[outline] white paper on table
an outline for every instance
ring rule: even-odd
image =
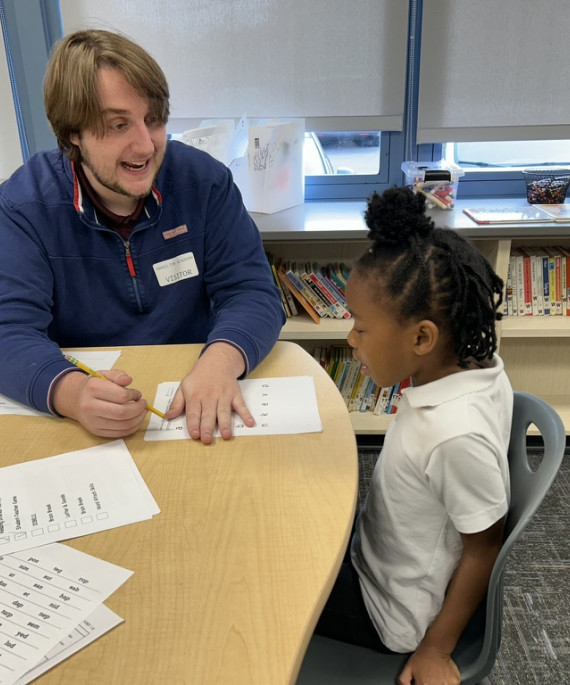
[[[5,554],[32,547],[85,535],[150,518],[160,510],[136,466],[123,440],[117,440],[102,445],[5,467],[0,470],[0,553]]]
[[[20,552],[0,556],[0,629],[2,636],[0,643],[0,683],[4,685],[13,683],[41,660],[60,640],[64,639],[106,599],[132,575],[132,571],[125,569],[64,545],[52,544]]]
[[[244,400],[255,420],[255,427],[245,427],[239,416],[233,414],[232,431],[234,436],[242,436],[320,432],[324,429],[319,415],[313,377],[309,376],[243,379],[239,383]],[[168,421],[152,414],[145,435],[145,440],[151,441],[181,439],[189,439],[185,416]],[[154,406],[163,412],[167,410],[179,384],[178,382],[165,382],[158,385]],[[219,429],[214,434],[220,436]]]
[[[46,417],[50,415],[32,408],[28,406],[15,401],[3,395],[0,395],[0,415],[14,415],[37,416],[41,416]]]
[[[81,350],[65,350],[63,354],[72,356],[91,368],[97,370],[110,370],[118,360],[121,354],[121,350],[106,351],[108,350],[95,350],[91,351]]]
[[[66,351],[65,354],[69,354],[88,366],[97,370],[102,369],[111,369],[121,354],[121,351],[89,351],[79,350],[77,351]],[[0,415],[15,415],[38,416],[46,417],[52,415],[33,409],[28,406],[15,401],[3,395],[0,395]]]
[[[73,654],[82,649],[113,628],[123,622],[123,619],[116,614],[102,603],[68,635],[61,639],[56,646],[49,651],[36,666],[25,673],[22,677],[15,681],[15,685],[26,685]]]

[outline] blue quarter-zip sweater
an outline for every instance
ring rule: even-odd
[[[0,186],[0,393],[41,411],[50,412],[49,395],[53,382],[70,367],[59,348],[156,344],[230,342],[244,354],[247,373],[265,357],[276,341],[285,318],[257,228],[243,206],[241,196],[227,168],[202,151],[171,140],[151,194],[128,242],[98,221],[98,217],[86,194],[82,194],[71,162],[58,151],[39,152]]]

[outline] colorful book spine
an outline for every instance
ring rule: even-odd
[[[505,282],[504,305],[503,311],[504,315],[509,316],[513,316],[513,294],[512,271],[512,261],[513,261],[510,257],[509,260],[507,270],[507,277]]]
[[[350,318],[350,314],[336,296],[334,292],[330,289],[317,265],[312,265],[309,277],[322,294],[334,313],[335,318],[341,319]]]
[[[566,316],[570,316],[570,249],[563,246],[559,248],[561,255],[562,283],[563,307],[563,314]]]
[[[306,299],[301,291],[297,287],[293,281],[289,279],[283,265],[280,265],[277,270],[278,276],[291,293],[310,316],[315,323],[320,324],[320,317],[311,304]]]
[[[523,253],[518,249],[513,250],[514,264],[514,288],[516,292],[516,298],[517,308],[516,312],[517,316],[524,316],[525,310],[525,299],[524,276]]]
[[[293,316],[293,313],[286,296],[286,290],[282,282],[277,273],[277,270],[272,253],[265,253],[268,260],[274,280],[275,284],[279,291],[283,308],[287,317]]]
[[[302,280],[297,269],[292,268],[294,264],[290,264],[285,273],[287,277],[293,284],[297,290],[299,292],[303,295],[305,299],[311,306],[320,318],[325,318],[327,314],[322,305],[315,297],[314,293],[311,290]]]
[[[523,271],[523,289],[524,307],[523,316],[532,316],[533,312],[532,295],[532,284],[531,261],[530,253],[523,248],[521,248]]]
[[[542,275],[543,297],[543,316],[550,316],[551,309],[550,298],[549,269],[549,259],[548,255],[544,249],[540,248],[538,250],[542,260]]]

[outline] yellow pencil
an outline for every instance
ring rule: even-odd
[[[110,380],[104,376],[104,375],[93,369],[89,367],[74,357],[70,355],[65,355],[65,357],[68,361],[76,366],[85,372],[89,375],[95,377],[105,380]],[[147,410],[153,413],[163,419],[165,419],[165,415],[151,405],[147,405]]]

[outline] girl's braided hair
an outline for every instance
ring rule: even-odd
[[[390,300],[396,314],[402,321],[429,319],[450,336],[460,367],[465,368],[470,360],[482,361],[491,358],[497,347],[495,324],[501,317],[503,283],[480,252],[453,230],[435,227],[434,221],[425,214],[425,197],[407,188],[394,187],[387,190],[381,195],[375,192],[368,201],[365,220],[369,230],[368,237],[374,243],[357,261],[355,268],[362,276],[374,276],[380,283],[378,295],[383,301]]]

